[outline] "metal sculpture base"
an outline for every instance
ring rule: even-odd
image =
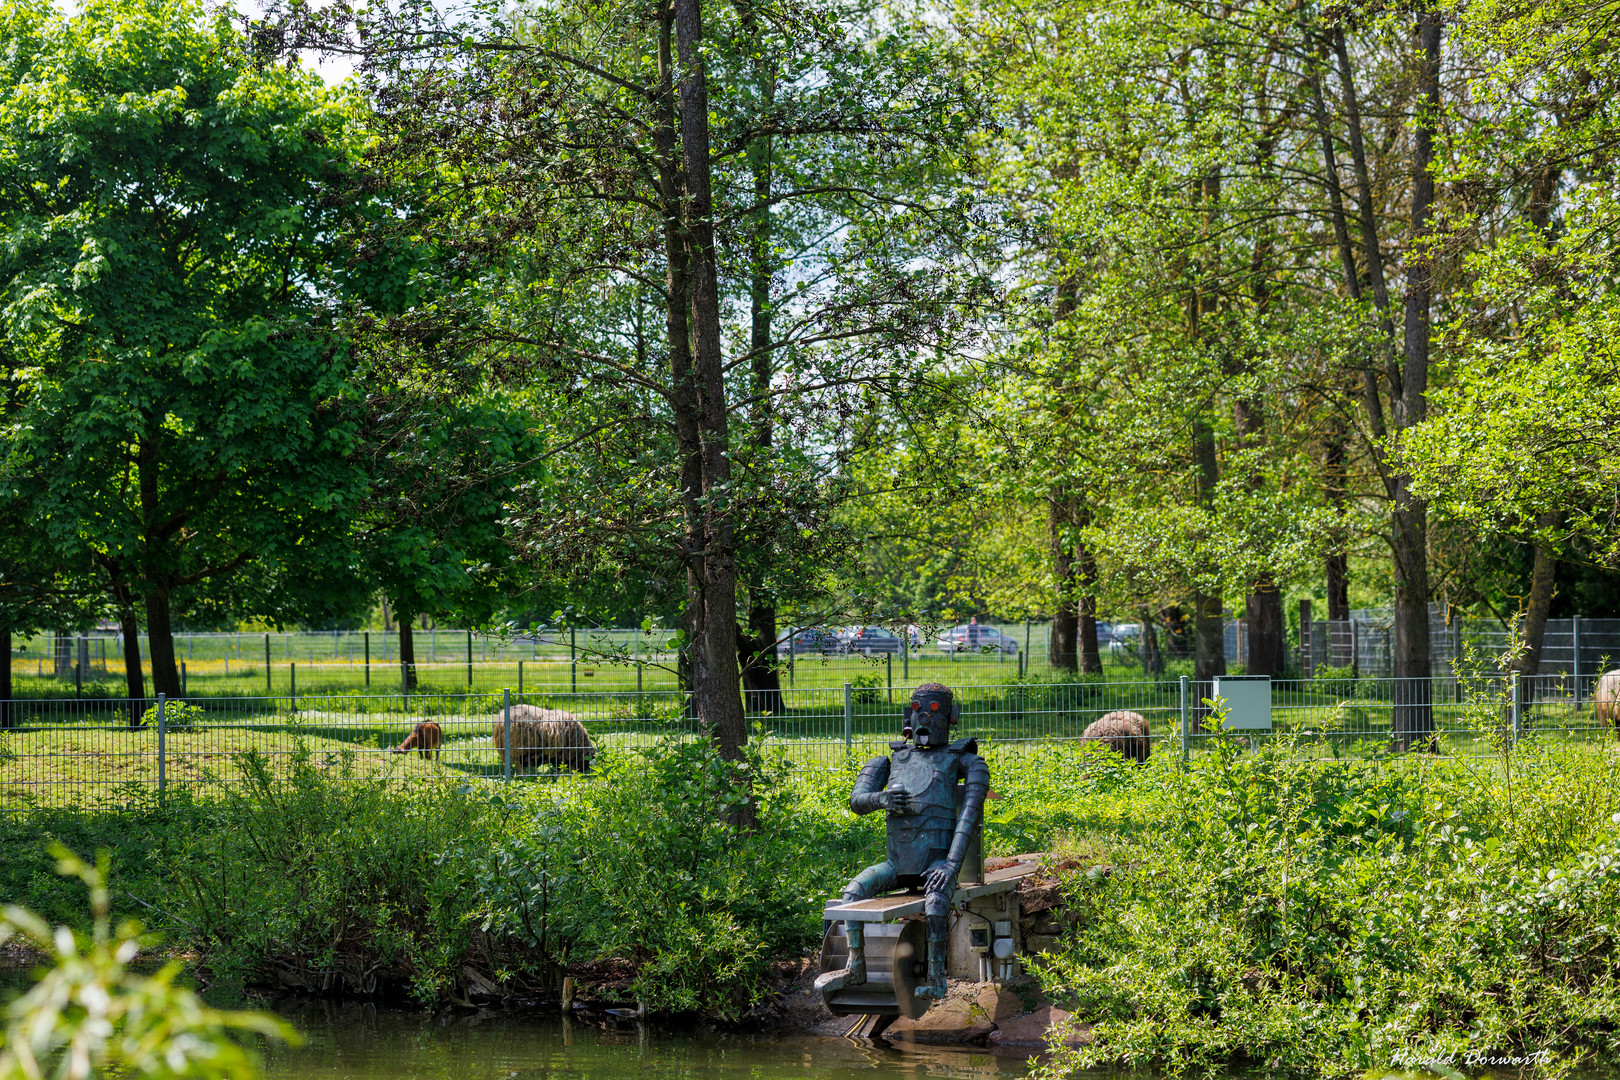
[[[864,982],[824,993],[824,1000],[830,1011],[837,1016],[863,1015],[898,1016],[917,1019],[926,1013],[932,1001],[917,996],[916,990],[926,976],[927,960],[926,936],[921,921],[869,924],[865,929],[866,978]],[[841,970],[848,965],[848,946],[841,924],[834,923],[826,932],[821,950],[820,969],[823,973]]]

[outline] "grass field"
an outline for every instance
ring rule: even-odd
[[[517,656],[486,660],[423,662],[416,664],[418,693],[492,693],[507,687],[518,693],[547,691],[646,692],[676,689],[673,656],[642,656],[639,663],[600,656],[570,662],[564,648],[561,655]],[[185,687],[188,698],[397,693],[402,687],[402,672],[397,661],[388,661],[325,657],[272,660],[268,672],[262,655],[245,659],[226,657],[184,660]],[[956,656],[933,650],[910,656],[799,655],[782,675],[785,689],[841,688],[844,683],[897,688],[899,693],[922,681],[987,682],[1016,676],[1020,668],[1016,657],[975,654]],[[20,698],[106,698],[124,694],[123,668],[115,661],[109,668],[91,664],[81,686],[73,678],[56,679],[48,663],[19,657],[13,659],[15,694]],[[1141,669],[1111,664],[1105,671],[1114,679],[1141,678]],[[150,686],[150,664],[142,667]]]

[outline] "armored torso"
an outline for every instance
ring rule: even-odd
[[[948,855],[957,823],[957,781],[961,773],[961,756],[965,749],[953,745],[935,750],[919,750],[911,747],[895,750],[890,759],[888,788],[901,787],[912,796],[911,814],[887,814],[887,854],[896,872],[901,875],[923,874],[931,864]]]

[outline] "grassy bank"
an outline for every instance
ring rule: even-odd
[[[1060,845],[1088,865],[1100,861],[1116,868],[1108,875],[1078,873],[1066,884],[1075,927],[1041,971],[1044,985],[1096,1024],[1091,1045],[1064,1051],[1042,1070],[1045,1077],[1107,1064],[1148,1065],[1174,1072],[1209,1073],[1255,1067],[1271,1075],[1343,1075],[1429,1061],[1475,1076],[1492,1063],[1548,1076],[1620,1059],[1620,757],[1611,745],[1585,747],[1528,741],[1510,757],[1470,761],[1414,757],[1382,763],[1304,761],[1280,744],[1250,755],[1229,742],[1194,770],[1148,769],[1132,780],[1128,813],[1073,830]]]
[[[1197,1073],[1256,1067],[1273,1075],[1345,1075],[1423,1058],[1546,1054],[1539,1073],[1620,1060],[1620,821],[1620,757],[1611,748],[1526,740],[1509,758],[1310,759],[1282,736],[1253,753],[1222,739],[1184,770],[1170,753],[1140,769],[1054,743],[989,748],[997,796],[987,805],[987,844],[992,855],[1054,847],[1082,868],[1066,883],[1072,927],[1039,971],[1047,990],[1095,1025],[1093,1042],[1052,1059],[1047,1074],[1115,1063]],[[264,758],[238,756],[239,781],[196,803],[179,794],[165,811],[39,813],[7,822],[0,833],[0,895],[66,923],[82,917],[82,890],[54,875],[45,842],[111,851],[114,902],[219,975],[335,993],[388,993],[449,1002],[496,990],[528,996],[552,992],[564,971],[617,982],[618,992],[658,1010],[740,1018],[771,993],[773,964],[803,955],[819,937],[821,902],[881,849],[881,821],[854,818],[844,807],[857,756],[830,770],[789,772],[769,741],[744,764],[760,797],[756,829],[733,828],[736,770],[688,739],[604,749],[596,775],[505,785],[442,769],[406,785],[295,749],[274,779]]]

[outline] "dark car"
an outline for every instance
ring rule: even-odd
[[[782,642],[778,647],[778,655],[802,655],[827,654],[843,651],[843,646],[836,634],[827,628],[814,627],[801,629],[794,633],[789,641]]]
[[[1007,654],[1017,654],[1019,647],[1016,639],[999,631],[993,627],[976,624],[952,627],[939,636],[939,646],[943,652],[980,652],[997,649]]]
[[[890,630],[880,626],[860,626],[851,628],[839,636],[843,646],[849,652],[865,654],[899,654],[902,650],[902,639]]]

